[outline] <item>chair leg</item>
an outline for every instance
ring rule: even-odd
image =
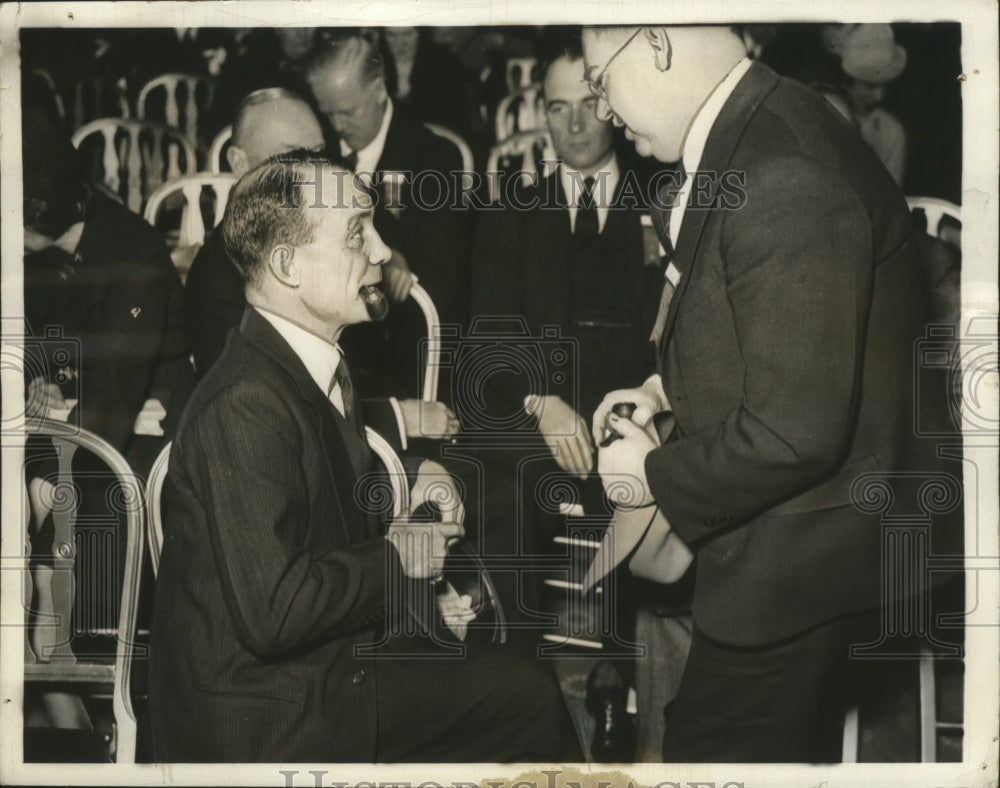
[[[857,763],[859,738],[860,734],[859,723],[859,710],[856,704],[847,710],[844,721],[843,732],[842,756],[841,761],[844,763]]]
[[[925,763],[936,762],[936,742],[937,720],[935,689],[935,661],[932,653],[925,646],[921,651],[919,666],[920,725],[921,739],[921,761]]]

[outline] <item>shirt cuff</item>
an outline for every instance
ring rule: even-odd
[[[651,387],[659,397],[661,403],[668,403],[668,399],[665,393],[661,375],[653,373],[643,384],[643,387]],[[666,408],[669,409],[669,403]]]
[[[389,400],[395,414],[399,431],[402,450],[406,451],[408,447],[406,424],[401,407],[398,401],[395,397],[390,397]]]

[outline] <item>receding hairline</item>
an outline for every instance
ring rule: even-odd
[[[259,110],[275,104],[286,103],[299,106],[312,117],[314,114],[308,102],[302,97],[293,92],[283,88],[268,88],[252,92],[245,97],[238,108],[233,124],[232,142],[238,146],[246,135],[254,120],[260,116]]]

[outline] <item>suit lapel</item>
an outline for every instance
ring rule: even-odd
[[[317,432],[327,459],[327,471],[331,484],[336,492],[335,498],[345,539],[350,543],[364,538],[364,524],[356,511],[348,505],[354,498],[354,489],[357,479],[344,440],[339,431],[334,418],[335,408],[320,390],[297,355],[270,323],[249,306],[244,314],[240,329],[245,339],[278,364],[288,375],[294,384],[301,398],[309,407],[318,426]]]
[[[747,123],[770,92],[777,86],[779,78],[771,69],[754,62],[725,103],[710,131],[697,171],[712,174],[711,188],[706,197],[700,196],[699,200],[711,205],[718,196],[720,178],[727,169]],[[681,274],[681,279],[671,300],[661,341],[661,349],[665,347],[675,322],[679,305],[687,289],[693,269],[697,261],[699,248],[707,221],[714,211],[703,208],[699,209],[689,206],[685,212],[676,247],[676,252],[672,261]],[[663,228],[661,214],[657,227],[668,232],[670,228]]]

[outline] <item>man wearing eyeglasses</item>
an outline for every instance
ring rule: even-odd
[[[864,514],[852,504],[852,485],[865,474],[919,470],[913,429],[912,348],[923,331],[922,302],[906,204],[888,172],[861,140],[811,91],[749,60],[737,31],[721,27],[589,28],[583,33],[588,83],[599,100],[597,113],[624,127],[640,153],[667,163],[679,160],[686,178],[678,198],[655,208],[654,223],[671,258],[655,332],[657,373],[638,388],[611,392],[593,415],[595,441],[610,427],[625,436],[599,452],[598,467],[606,485],[630,486],[631,505],[655,504],[697,560],[693,643],[676,699],[668,706],[663,758],[673,761],[827,761],[839,758],[840,723],[848,694],[848,646],[878,640],[882,539],[878,515]],[[663,444],[643,429],[655,412],[672,410],[677,426]],[[617,401],[638,404],[632,422],[609,412]],[[724,183],[741,184],[741,199],[723,194]],[[651,528],[639,550],[665,535]]]

